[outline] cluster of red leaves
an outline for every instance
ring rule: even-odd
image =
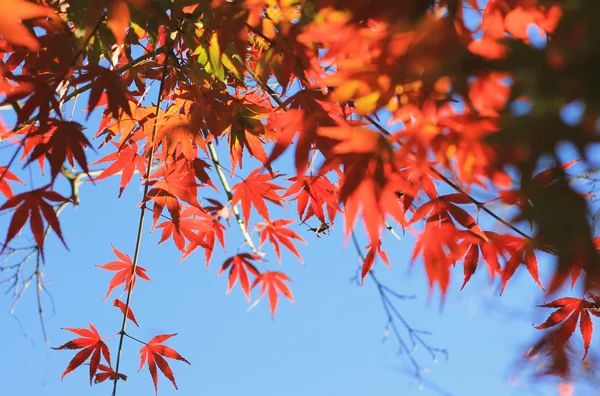
[[[536,251],[558,255],[558,266],[546,292],[555,293],[570,275],[572,288],[583,273],[585,293],[596,290],[600,281],[599,260],[587,221],[588,209],[583,197],[564,182],[565,172],[575,161],[532,175],[538,159],[546,153],[555,156],[554,143],[571,139],[582,152],[596,137],[594,116],[588,114],[577,128],[553,127],[559,115],[517,117],[509,111],[511,102],[552,96],[537,92],[533,74],[555,79],[566,101],[591,94],[572,81],[583,59],[590,58],[579,43],[585,42],[586,29],[561,29],[561,24],[573,26],[580,15],[553,2],[532,0],[489,0],[482,11],[476,0],[334,2],[240,1],[183,2],[134,0],[105,0],[94,2],[38,2],[15,0],[0,3],[0,99],[15,109],[17,123],[11,131],[0,130],[0,138],[18,147],[12,160],[0,166],[0,192],[7,198],[0,211],[14,210],[1,251],[7,248],[28,221],[42,259],[45,236],[50,228],[64,241],[54,204],[70,201],[55,191],[55,180],[77,165],[90,177],[86,150],[92,146],[81,124],[62,117],[62,105],[88,89],[87,119],[95,108],[104,108],[95,138],[102,139],[99,149],[111,150],[90,165],[107,164],[94,181],[121,174],[119,197],[139,172],[145,192],[140,210],[153,210],[152,230],[161,229],[160,244],[171,239],[184,258],[203,248],[207,269],[217,241],[225,248],[224,222],[233,213],[246,239],[254,211],[259,215],[260,249],[268,239],[281,263],[281,244],[303,263],[294,241],[305,242],[291,227],[293,220],[275,218],[270,207],[284,207],[295,200],[299,222],[319,221],[317,232],[331,228],[338,214],[343,214],[347,239],[361,217],[369,243],[360,274],[363,283],[378,256],[391,268],[387,254],[382,249],[382,230],[391,220],[417,234],[411,260],[421,257],[428,278],[430,295],[437,284],[444,299],[450,284],[452,267],[462,261],[465,288],[483,258],[491,279],[500,276],[502,291],[522,264],[541,288]],[[229,271],[227,294],[238,281],[248,301],[252,290],[260,284],[260,297],[267,293],[272,316],[276,311],[280,294],[294,301],[285,273],[259,269],[264,261],[250,242],[253,252],[233,255],[222,264],[217,274]],[[579,320],[586,353],[592,336],[591,314],[597,316],[595,296],[590,300],[562,298],[544,306],[558,309],[539,329],[565,323],[542,344],[557,356]],[[81,349],[69,365],[65,375],[90,358],[90,380],[126,379],[112,370],[108,349],[92,325],[90,330],[67,329],[83,336],[57,349]],[[174,335],[160,335],[147,342],[140,353],[157,389],[157,367],[176,386],[167,358],[188,361],[162,343]],[[119,286],[132,293],[137,277],[150,281],[145,268],[113,247],[117,260],[98,267],[115,272],[104,300]],[[14,195],[15,183],[22,183],[11,167],[19,152],[27,168],[50,166],[50,184]],[[277,159],[294,144],[295,174],[287,178],[273,170]],[[558,35],[538,57],[528,45],[532,25],[540,35]],[[487,208],[495,200],[520,211],[508,222]],[[241,179],[230,190],[216,147],[229,151],[230,175]],[[484,231],[479,223],[481,214],[505,226],[505,233]],[[228,196],[225,204],[208,197],[206,186],[217,191],[215,173]],[[481,12],[481,24],[471,31],[465,19],[466,7]],[[113,301],[126,318],[138,324],[128,302]],[[504,165],[517,165],[522,178],[516,188]],[[145,97],[153,82],[163,87],[155,104]],[[500,197],[483,203],[469,194],[486,190]],[[531,238],[514,225],[522,222],[537,226]],[[390,132],[377,121],[386,110],[390,115]],[[240,175],[250,156],[260,167]],[[569,215],[558,215],[567,202]],[[110,67],[99,66],[100,59],[109,61]],[[135,48],[144,54],[134,60]],[[552,106],[542,103],[538,112]],[[203,159],[208,154],[215,167]]]

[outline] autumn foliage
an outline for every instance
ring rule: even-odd
[[[280,263],[283,248],[304,262],[298,245],[307,243],[292,226],[303,224],[320,237],[327,232],[343,232],[347,240],[353,239],[363,262],[359,277],[364,284],[377,260],[398,267],[383,245],[382,234],[402,229],[416,237],[410,265],[423,265],[429,281],[429,296],[439,293],[442,305],[453,276],[463,276],[463,289],[480,266],[505,292],[516,271],[527,271],[549,302],[541,307],[556,309],[540,326],[541,339],[527,354],[529,360],[544,351],[542,372],[571,380],[576,363],[566,351],[579,325],[585,360],[592,340],[594,318],[600,315],[600,247],[591,220],[593,191],[584,191],[571,183],[572,168],[590,170],[590,149],[598,139],[598,67],[600,3],[596,1],[524,0],[411,0],[407,1],[265,0],[118,0],[88,1],[14,0],[0,2],[0,101],[13,112],[0,122],[0,194],[5,198],[0,211],[11,216],[0,250],[14,252],[19,233],[31,232],[38,263],[44,260],[44,242],[51,229],[65,245],[58,217],[65,206],[80,204],[78,190],[81,182],[120,178],[118,195],[135,184],[142,185],[137,245],[112,247],[117,261],[96,264],[105,280],[123,324],[103,338],[94,326],[64,329],[79,336],[55,349],[77,350],[62,377],[87,363],[91,382],[111,381],[116,392],[118,380],[126,380],[118,361],[123,341],[140,343],[141,370],[146,364],[158,393],[158,370],[176,387],[169,359],[190,362],[164,343],[176,334],[160,334],[145,342],[126,332],[127,320],[139,326],[129,301],[137,281],[150,281],[151,270],[137,262],[146,216],[152,217],[150,231],[161,233],[160,243],[174,243],[184,259],[201,249],[208,269],[215,248],[234,250],[217,271],[228,275],[227,293],[238,286],[247,298],[266,296],[272,315],[294,300],[284,263],[279,272],[267,268],[263,256],[269,248]],[[68,115],[78,97],[83,99],[86,120],[101,112],[99,123],[81,124]],[[556,263],[548,283],[539,279],[539,254],[550,255]],[[564,120],[564,107],[572,103],[584,103],[584,110],[575,122]],[[45,178],[45,185],[36,188],[19,175],[23,167]],[[226,243],[227,232],[241,232],[246,242],[239,249]],[[283,174],[278,168],[286,158],[293,158],[294,174]],[[561,146],[574,147],[578,157],[565,159]],[[70,181],[71,193],[58,192],[59,179]],[[274,207],[290,208],[286,218],[275,218]],[[367,240],[359,241],[354,231],[362,225]],[[106,338],[118,337],[118,349],[107,346]],[[256,220],[256,235],[248,229],[251,219]],[[207,191],[219,192],[221,200],[207,196]],[[497,214],[506,207],[510,216]]]

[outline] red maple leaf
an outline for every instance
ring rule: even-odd
[[[257,223],[257,228],[261,229],[260,234],[260,244],[259,248],[263,246],[267,239],[273,244],[279,263],[281,263],[280,250],[279,242],[286,247],[303,263],[303,260],[296,248],[290,239],[294,239],[306,244],[306,241],[295,232],[285,227],[295,222],[294,220],[288,220],[280,219],[272,222]]]
[[[361,271],[361,281],[364,286],[364,280],[367,275],[373,267],[375,259],[375,255],[378,254],[381,259],[385,262],[387,266],[391,269],[391,266],[388,258],[386,252],[381,249],[381,241],[377,241],[379,242],[375,244],[372,243],[367,246],[368,252],[363,263]]]
[[[0,192],[8,199],[12,198],[13,194],[10,185],[8,184],[8,180],[20,183],[20,184],[24,184],[18,177],[11,172],[4,166],[0,166],[0,175],[2,175],[2,178],[0,178]]]
[[[200,203],[196,200],[198,185],[195,178],[195,170],[183,156],[179,156],[175,161],[169,161],[150,175],[150,179],[160,177],[161,179],[148,181],[148,184],[153,187],[148,193],[144,201],[152,200],[154,205],[153,210],[154,215],[152,229],[156,226],[157,221],[165,206],[166,206],[176,227],[178,227],[181,207],[179,200],[182,200],[195,207],[200,208]]]
[[[67,121],[52,120],[48,131],[41,129],[33,134],[45,134],[49,132],[50,136],[48,140],[35,146],[31,153],[30,157],[26,164],[30,163],[44,155],[48,156],[51,167],[51,174],[53,179],[57,176],[66,159],[68,160],[71,166],[74,167],[74,158],[85,172],[89,173],[86,157],[84,151],[84,147],[91,147],[91,144],[87,138],[82,132],[83,128],[81,124],[75,122]]]
[[[98,371],[94,380],[94,384],[102,383],[108,379],[113,381],[116,377],[116,372],[110,367],[99,363],[98,367]],[[118,379],[125,381],[127,380],[127,375],[120,373],[118,375]]]
[[[135,142],[121,148],[116,152],[107,155],[96,161],[92,165],[108,162],[112,162],[101,174],[93,180],[101,180],[114,175],[121,171],[122,173],[120,185],[119,197],[130,182],[137,167],[139,174],[145,177],[147,160],[146,158],[138,154],[138,147]],[[119,147],[117,144],[113,143],[114,147]]]
[[[427,223],[414,246],[411,262],[411,265],[419,254],[423,253],[423,260],[429,284],[429,299],[431,299],[435,283],[438,283],[442,294],[442,301],[443,303],[450,281],[450,267],[454,262],[454,252],[457,248],[457,230],[455,226],[450,223],[444,223],[440,224],[432,223]]]
[[[268,209],[265,203],[265,199],[280,206],[282,198],[276,192],[284,187],[268,182],[275,178],[268,174],[259,174],[263,167],[254,170],[241,182],[233,186],[233,195],[231,199],[232,206],[241,201],[243,215],[245,223],[248,224],[251,206],[253,206],[262,217],[266,220],[270,220],[269,217]]]
[[[107,346],[102,340],[102,338],[94,326],[89,322],[90,330],[81,328],[62,328],[72,332],[82,337],[71,340],[61,346],[52,349],[58,350],[69,349],[83,349],[75,355],[62,375],[61,379],[81,365],[91,356],[90,363],[90,385],[99,366],[102,355],[110,366],[110,352]]]
[[[487,236],[483,232],[473,217],[463,209],[456,204],[473,204],[470,198],[467,194],[456,193],[438,197],[420,206],[414,213],[411,223],[418,221],[428,216],[428,222],[435,221],[443,222],[449,220],[450,215],[460,224],[482,239],[487,240]]]
[[[291,291],[284,281],[290,281],[288,276],[281,272],[268,271],[257,276],[252,285],[252,288],[256,287],[260,282],[261,286],[259,298],[263,296],[266,290],[268,292],[268,296],[271,312],[273,318],[276,311],[278,303],[278,293],[280,292],[292,302],[295,302]]]
[[[112,302],[114,306],[119,308],[123,314],[125,314],[126,306],[127,305],[118,299],[116,299]],[[133,322],[138,328],[140,326],[139,325],[131,308],[130,306],[127,311],[127,318]]]
[[[200,218],[199,220],[203,222],[205,226],[196,228],[197,230],[195,238],[191,239],[181,259],[181,262],[200,246],[204,248],[204,250],[206,261],[206,269],[208,269],[210,261],[217,239],[224,250],[225,246],[224,235],[224,225],[219,222],[217,218],[211,217],[209,222],[205,217],[206,213],[196,208],[187,208],[183,211],[182,216],[185,215],[188,210],[193,210]],[[195,243],[196,238],[204,243]],[[165,234],[166,228],[163,232],[163,238]],[[174,239],[178,238],[174,233]],[[174,241],[177,245],[177,240]]]
[[[88,73],[80,75],[76,80],[77,83],[92,81],[90,94],[88,102],[87,116],[88,120],[93,110],[98,105],[102,96],[106,96],[101,104],[106,104],[108,114],[112,114],[112,118],[118,118],[122,111],[130,116],[132,115],[129,101],[133,99],[126,87],[121,76],[117,71],[108,69],[98,65],[88,65],[80,68]]]
[[[341,211],[337,202],[338,189],[324,175],[314,176],[310,175],[302,178],[296,177],[287,179],[294,182],[287,190],[282,197],[294,196],[293,200],[297,200],[297,210],[299,218],[304,222],[314,215],[323,223],[326,223],[323,206],[325,205],[330,223],[333,223],[336,212]]]
[[[250,299],[250,293],[251,287],[247,271],[250,271],[255,277],[259,277],[260,273],[256,268],[249,260],[262,260],[259,256],[247,253],[241,253],[227,259],[222,265],[218,272],[218,277],[227,269],[231,266],[229,274],[227,294],[229,294],[239,277],[240,281],[240,285],[249,302]]]
[[[113,246],[111,246],[115,255],[117,256],[120,261],[113,261],[103,265],[95,265],[99,268],[110,271],[116,271],[116,273],[110,281],[107,293],[103,301],[105,301],[113,290],[121,284],[125,283],[125,290],[133,290],[135,285],[137,276],[148,281],[152,280],[147,276],[145,268],[136,265],[135,274],[132,273],[133,263],[129,255],[121,253]]]
[[[12,208],[17,207],[11,220],[3,247],[0,253],[5,249],[8,244],[18,233],[29,219],[32,233],[43,258],[44,255],[43,251],[44,237],[44,224],[42,218],[42,214],[50,226],[55,232],[66,247],[62,234],[57,216],[51,204],[45,201],[62,202],[68,201],[68,199],[53,191],[49,190],[50,185],[38,189],[16,195],[9,199],[0,207],[0,211]]]
[[[164,357],[183,361],[190,364],[186,359],[173,349],[161,344],[177,334],[164,334],[153,337],[140,351],[140,371],[147,361],[148,365],[148,368],[152,377],[156,393],[158,395],[157,384],[158,386],[157,366],[162,372],[173,384],[177,390],[177,387],[173,373]]]
[[[549,308],[559,308],[553,312],[543,324],[534,327],[538,329],[546,329],[563,322],[562,326],[558,329],[557,334],[554,340],[555,345],[554,348],[560,348],[572,335],[576,328],[578,320],[581,318],[580,323],[580,331],[583,337],[585,352],[583,360],[587,355],[592,338],[593,326],[589,313],[591,312],[596,316],[600,316],[597,312],[597,309],[589,310],[596,307],[590,301],[569,297],[564,297],[539,306]]]

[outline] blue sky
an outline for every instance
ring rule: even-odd
[[[292,227],[310,243],[298,246],[306,264],[302,265],[285,250],[281,268],[269,246],[264,248],[269,269],[283,271],[291,277],[295,305],[282,298],[273,321],[265,298],[251,310],[238,286],[226,297],[226,275],[216,278],[219,265],[228,257],[237,252],[243,240],[233,220],[226,235],[227,253],[217,247],[209,271],[205,270],[203,252],[199,250],[183,262],[171,241],[158,245],[160,229],[149,235],[150,222],[147,217],[140,261],[154,282],[138,281],[131,304],[141,328],[128,324],[128,332],[145,341],[158,334],[179,333],[167,343],[192,363],[171,362],[180,391],[176,391],[166,378],[159,375],[159,395],[263,396],[326,395],[440,395],[439,388],[451,395],[556,395],[556,380],[534,385],[527,378],[516,374],[514,364],[538,334],[531,324],[543,321],[549,310],[535,309],[544,296],[524,269],[520,268],[501,298],[497,282],[491,285],[483,265],[463,291],[459,291],[462,281],[462,268],[457,265],[445,306],[440,310],[438,293],[427,303],[427,282],[419,259],[408,271],[414,239],[408,232],[400,242],[387,233],[382,240],[394,270],[378,262],[374,270],[381,281],[401,294],[415,295],[416,299],[399,301],[396,306],[412,327],[433,333],[423,336],[431,346],[447,349],[449,359],[432,360],[422,346],[412,352],[422,368],[423,384],[405,371],[412,368],[391,334],[383,343],[386,317],[375,286],[367,280],[363,288],[351,281],[359,264],[353,243],[344,248],[341,216],[330,235],[318,238],[299,223]],[[47,241],[44,271],[48,276],[51,299],[45,295],[46,324],[51,346],[59,346],[73,337],[61,327],[85,327],[91,321],[104,336],[118,332],[122,316],[110,301],[102,302],[112,273],[94,267],[115,259],[109,245],[133,255],[142,189],[138,177],[118,200],[119,176],[95,184],[87,183],[81,188],[81,206],[67,208],[60,218],[69,252],[52,233]],[[59,380],[74,352],[49,350],[43,343],[33,288],[21,299],[14,317],[0,313],[0,385],[4,395],[109,395],[112,388],[109,382],[88,388],[87,366]],[[146,366],[138,373],[140,345],[126,338],[121,370],[130,377],[119,385],[119,394],[153,395],[154,389]],[[292,161],[287,154],[276,163],[278,171],[290,174]],[[542,280],[547,280],[553,263],[546,257],[540,257]],[[273,208],[273,218],[295,218],[294,204],[286,212]],[[12,302],[9,294],[0,299],[0,312],[9,312]],[[12,149],[1,149],[0,164],[5,163]],[[1,215],[0,230],[5,230],[10,217]],[[98,117],[92,117],[88,137],[94,133]],[[117,339],[108,339],[115,360]],[[364,248],[367,242],[360,225],[358,235]],[[223,162],[228,163],[223,144],[219,151]],[[575,116],[578,108],[565,111],[566,118]],[[37,188],[46,180],[33,175]],[[29,177],[27,170],[18,174],[26,181]],[[62,184],[62,192],[68,195],[68,186]],[[89,151],[90,161],[98,157]],[[252,302],[259,296],[254,290]],[[579,394],[593,394],[584,389]]]

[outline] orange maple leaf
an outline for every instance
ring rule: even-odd
[[[4,37],[11,44],[23,46],[32,51],[39,51],[40,45],[36,38],[31,34],[30,30],[20,22],[36,18],[50,18],[57,22],[61,19],[57,16],[52,8],[46,6],[23,0],[0,1],[0,36]]]

